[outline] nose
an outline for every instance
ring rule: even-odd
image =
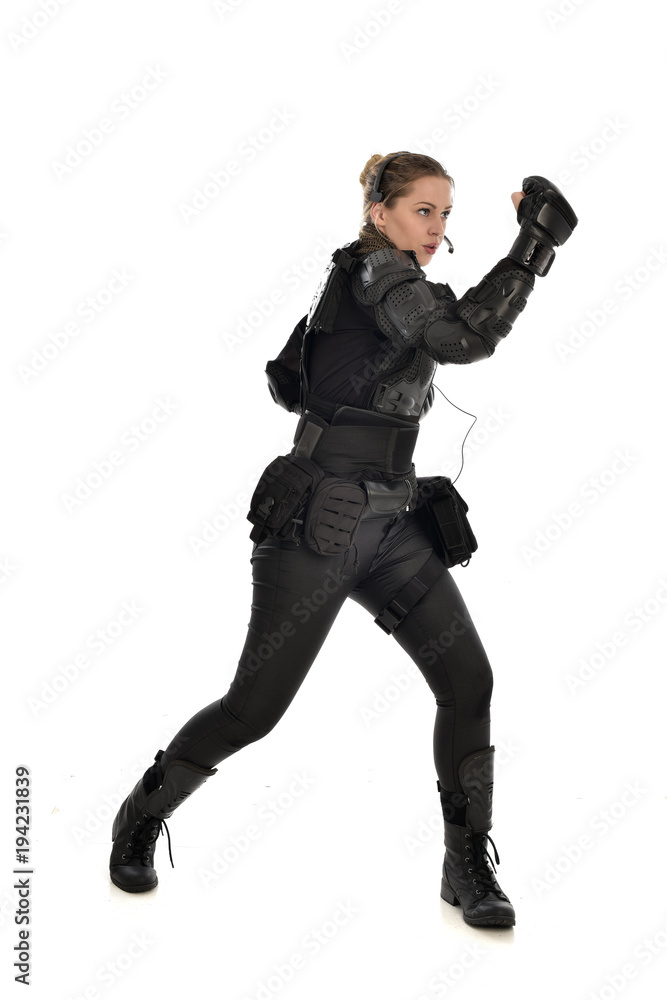
[[[432,235],[436,236],[441,240],[444,233],[447,219],[436,218],[430,228]]]

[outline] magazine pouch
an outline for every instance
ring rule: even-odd
[[[432,530],[439,551],[448,567],[460,564],[467,564],[473,552],[477,550],[478,544],[467,517],[468,505],[456,489],[449,478],[444,476],[418,478],[419,499],[417,504]]]
[[[254,526],[249,536],[256,544],[270,536],[280,539],[290,539],[298,541],[303,529],[306,508],[312,495],[325,476],[324,471],[317,464],[306,458],[288,454],[277,458],[264,470],[251,499],[247,518]]]

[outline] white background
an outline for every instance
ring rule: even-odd
[[[522,998],[654,997],[665,974],[667,927],[658,851],[664,840],[664,626],[667,580],[664,522],[664,47],[655,4],[639,2],[484,3],[231,0],[227,3],[6,1],[2,6],[2,369],[2,646],[4,654],[0,973],[14,991],[13,787],[16,766],[32,769],[32,997],[64,998],[184,993],[238,1000],[271,996],[406,1000],[507,990]],[[431,750],[434,699],[401,650],[349,601],[291,708],[272,734],[233,757],[170,822],[176,869],[158,843],[159,889],[135,898],[110,885],[107,869],[114,806],[191,714],[226,692],[244,639],[251,594],[247,500],[264,465],[290,447],[296,419],[271,403],[263,371],[307,309],[330,250],[356,237],[362,205],[357,177],[370,155],[403,149],[430,152],[455,176],[457,196],[447,231],[457,250],[434,259],[427,274],[461,294],[506,253],[517,231],[510,195],[533,172],[558,182],[581,220],[504,345],[484,364],[442,367],[435,381],[456,404],[477,415],[459,481],[480,546],[470,565],[453,571],[494,666],[492,738],[497,750],[493,835],[501,856],[499,879],[518,911],[515,930],[474,930],[439,896],[442,829]],[[418,474],[456,473],[469,420],[439,397],[423,425],[416,456]],[[96,482],[93,472],[114,450],[122,460]],[[113,639],[101,654],[89,645],[97,628]],[[210,178],[234,159],[240,171],[215,185]],[[273,825],[263,818],[278,797],[286,806]],[[116,626],[124,603],[136,609],[131,625]],[[229,868],[204,883],[224,851]],[[66,501],[89,477],[89,496]],[[310,929],[327,932],[316,952]],[[295,798],[297,773],[310,785]]]

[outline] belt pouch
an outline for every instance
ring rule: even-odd
[[[277,458],[264,470],[251,499],[247,518],[254,526],[249,536],[257,544],[269,535],[279,539],[290,538],[297,541],[304,522],[304,512],[311,496],[324,477],[324,471],[309,459],[289,454]]]
[[[309,503],[305,519],[304,536],[307,545],[316,552],[323,555],[331,555],[344,553],[351,547],[365,508],[366,496],[364,488],[358,483],[327,477],[316,489]]]
[[[439,549],[448,567],[463,563],[467,564],[473,552],[477,550],[478,544],[467,517],[468,505],[453,485],[449,477],[430,477],[424,479],[418,478],[420,505],[425,512],[429,522],[434,530]]]
[[[374,513],[383,514],[397,513],[408,506],[412,498],[414,491],[406,475],[406,478],[391,481],[371,480],[364,480],[364,485],[368,498],[369,507]]]

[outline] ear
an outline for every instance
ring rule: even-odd
[[[383,204],[379,202],[376,202],[372,204],[370,212],[372,222],[377,226],[379,223],[386,224],[384,208]]]

